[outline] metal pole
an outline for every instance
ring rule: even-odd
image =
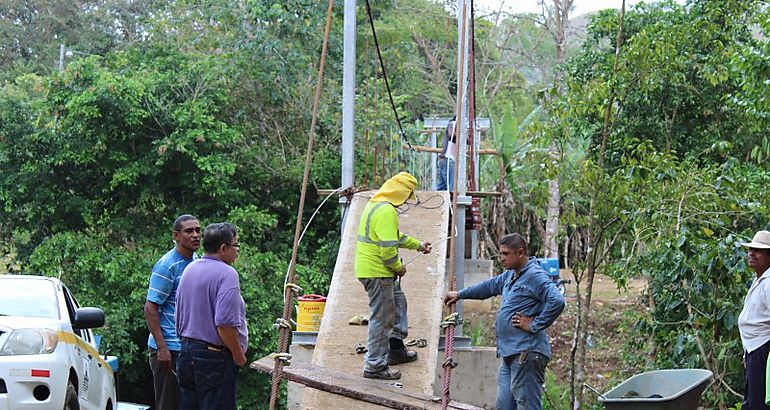
[[[462,17],[470,15],[468,1],[458,0],[458,56],[463,54],[464,58],[458,58],[457,73],[463,72],[463,77],[457,79],[458,90],[462,90],[462,96],[460,112],[456,113],[459,124],[457,139],[458,153],[455,166],[458,167],[458,176],[455,182],[458,194],[458,204],[455,227],[457,231],[455,269],[457,290],[464,288],[465,240],[466,235],[465,224],[466,207],[470,205],[470,198],[466,196],[467,190],[467,144],[468,110],[468,45],[470,24],[463,24]],[[464,314],[464,307],[462,303],[458,303],[456,310],[462,318]],[[456,326],[455,337],[463,335],[463,326]],[[466,8],[464,13],[462,7]],[[460,48],[464,43],[464,48]]]
[[[431,184],[430,190],[435,190],[437,183],[437,168],[436,163],[438,154],[432,152],[429,157],[430,158],[431,180]],[[430,135],[430,148],[436,148],[436,132],[432,131]]]
[[[345,0],[344,7],[344,34],[343,67],[342,124],[342,169],[341,188],[354,187],[354,142],[355,112],[355,73],[356,51],[355,45],[356,39],[356,0]],[[346,198],[340,197],[342,215],[346,215],[345,208],[349,205]],[[345,221],[341,223],[344,230]]]

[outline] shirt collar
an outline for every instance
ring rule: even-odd
[[[509,269],[512,273],[511,279],[511,283],[513,283],[517,280],[523,275],[527,272],[533,263],[537,263],[535,257],[530,257],[526,265],[519,271],[518,271],[514,269]]]

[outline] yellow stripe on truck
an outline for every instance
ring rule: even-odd
[[[78,346],[84,350],[92,356],[97,358],[100,363],[109,370],[110,373],[113,373],[112,368],[99,354],[95,348],[86,342],[81,338],[77,335],[71,332],[57,331],[57,336],[60,342],[64,343]]]

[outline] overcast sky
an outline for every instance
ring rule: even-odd
[[[537,0],[475,0],[474,3],[477,8],[489,11],[495,11],[499,9],[502,4],[504,10],[514,13],[533,12],[538,14],[541,10]],[[575,6],[570,15],[575,17],[588,12],[609,8],[620,8],[621,4],[621,0],[574,0]],[[642,0],[626,0],[626,9],[632,5],[640,2]],[[683,4],[685,0],[677,0],[678,3]],[[655,2],[647,0],[648,3]]]

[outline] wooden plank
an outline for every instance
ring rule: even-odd
[[[432,128],[424,129],[419,131],[420,134],[436,134],[440,133],[443,134],[445,130],[445,126],[443,127]],[[489,128],[477,128],[477,132],[478,131],[482,133],[486,133],[489,132]]]
[[[493,191],[467,191],[466,194],[467,196],[483,198],[494,197],[499,197],[503,195],[499,192]],[[324,196],[328,195],[336,191],[335,189],[318,189],[317,191],[319,195]]]
[[[433,252],[427,256],[405,249],[399,251],[408,271],[400,283],[408,301],[409,338],[425,338],[428,343],[428,347],[415,349],[419,355],[417,361],[396,366],[403,373],[400,381],[406,389],[428,395],[433,395],[438,356],[439,326],[442,316],[442,297],[445,286],[444,282],[450,202],[448,192],[421,192],[416,193],[421,197],[438,196],[444,201],[436,200],[419,207],[414,205],[405,205],[399,208],[399,228],[403,233],[433,243]],[[367,344],[367,326],[352,326],[347,323],[351,317],[361,314],[368,315],[368,297],[362,285],[354,275],[354,260],[358,226],[363,211],[374,190],[355,194],[347,213],[344,232],[313,356],[313,365],[331,368],[363,380],[363,355],[355,353],[355,344]],[[314,390],[307,389],[303,396],[302,409],[363,409],[362,404],[342,407],[338,397]]]
[[[416,151],[422,152],[437,153],[441,153],[443,148],[414,145],[411,146]],[[478,151],[479,155],[498,155],[498,151],[495,149],[479,149]],[[401,149],[409,149],[409,145],[403,145]]]
[[[286,379],[319,390],[341,396],[390,408],[410,410],[441,409],[441,398],[405,390],[385,381],[378,381],[350,375],[343,372],[306,363],[293,363],[289,366],[284,366],[284,372]],[[269,357],[265,357],[250,364],[251,368],[267,373],[272,374],[274,366],[274,360]],[[461,410],[481,410],[481,408],[454,401],[450,401],[447,408]],[[340,399],[333,408],[340,409],[339,403],[345,400]],[[361,408],[361,404],[359,403],[353,408]]]

